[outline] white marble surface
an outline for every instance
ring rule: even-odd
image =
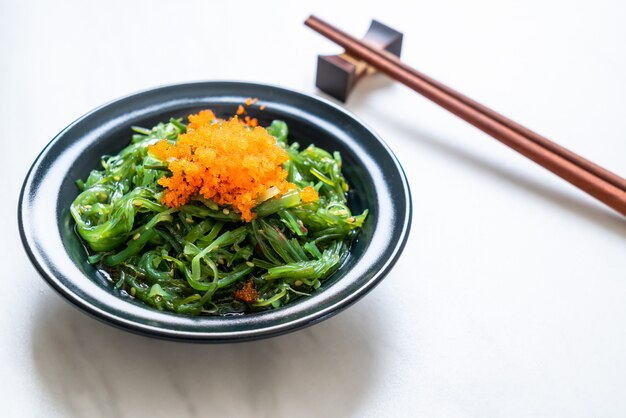
[[[156,1],[61,2],[4,0],[0,2],[0,125],[2,129],[0,164],[5,199],[0,218],[2,282],[0,325],[0,415],[4,417],[192,417],[207,416],[338,417],[624,417],[626,411],[626,222],[574,188],[403,87],[379,78],[367,81],[346,105],[386,139],[405,167],[413,192],[415,208],[412,232],[404,254],[390,276],[366,298],[342,314],[310,329],[270,340],[234,345],[207,346],[170,343],[137,336],[103,325],[69,306],[40,279],[22,250],[15,222],[18,190],[32,160],[57,131],[89,109],[127,93],[172,82],[221,79],[267,82],[314,93],[315,54],[336,52],[337,48],[301,25],[312,11],[357,35],[364,32],[372,16],[405,31],[404,58],[411,64],[620,174],[626,175],[626,4],[622,1],[441,1],[433,2],[361,1],[355,3]]]

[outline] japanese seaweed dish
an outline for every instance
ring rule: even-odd
[[[320,287],[348,256],[351,243],[365,221],[368,213],[352,214],[347,201],[348,185],[342,173],[341,154],[311,145],[303,149],[297,142],[289,143],[287,123],[277,120],[263,128],[240,107],[231,119],[218,119],[211,110],[203,110],[184,119],[170,119],[151,128],[134,127],[131,142],[117,154],[101,158],[102,169],[93,170],[86,179],[77,181],[80,192],[70,207],[76,230],[88,253],[88,261],[105,274],[121,297],[136,299],[159,310],[188,315],[234,315],[278,308],[298,298],[307,296]]]

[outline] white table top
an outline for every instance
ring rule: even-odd
[[[421,2],[409,7],[401,1],[319,2],[243,2],[161,1],[55,2],[14,0],[0,3],[0,118],[4,150],[0,158],[6,200],[0,217],[3,232],[0,253],[3,274],[0,357],[0,416],[101,417],[293,416],[561,417],[626,415],[626,221],[588,196],[407,89],[380,77],[365,81],[346,106],[377,131],[395,151],[409,178],[414,200],[413,226],[405,252],[389,276],[368,296],[340,315],[301,332],[258,342],[218,346],[171,343],[133,335],[98,322],[70,306],[40,279],[21,247],[16,222],[17,196],[24,176],[39,151],[65,125],[97,105],[134,91],[165,84],[195,80],[242,80],[270,83],[313,93],[316,54],[339,52],[336,47],[301,24],[311,11],[357,35],[364,33],[372,16],[405,32],[403,58],[423,71],[617,173],[626,174],[626,53],[626,3],[618,1],[455,1]]]

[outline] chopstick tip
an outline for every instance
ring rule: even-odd
[[[304,22],[305,25],[310,27],[313,21],[318,20],[318,19],[314,14],[310,14],[309,16]]]

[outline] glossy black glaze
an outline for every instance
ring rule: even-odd
[[[325,100],[273,86],[231,82],[201,82],[162,87],[135,94],[112,102],[90,112],[67,127],[50,142],[35,161],[24,182],[18,208],[19,229],[24,246],[33,264],[48,283],[75,306],[103,321],[127,330],[168,339],[201,342],[231,342],[274,336],[313,324],[331,316],[355,302],[375,286],[392,268],[404,247],[410,227],[411,209],[410,191],[404,174],[396,158],[379,137],[345,110]],[[275,118],[285,120],[290,128],[290,140],[306,145],[310,143],[341,152],[344,162],[344,172],[352,189],[350,205],[356,213],[368,207],[371,213],[345,264],[312,295],[277,310],[234,317],[187,317],[158,311],[139,302],[121,298],[106,279],[87,263],[85,253],[73,229],[69,207],[78,192],[74,182],[98,166],[101,155],[116,153],[130,141],[132,125],[149,127],[173,117],[183,117],[200,109],[211,108],[220,116],[230,116],[247,97],[259,97],[259,104],[249,109],[249,114],[265,125]],[[264,112],[257,109],[261,103],[266,105]]]

